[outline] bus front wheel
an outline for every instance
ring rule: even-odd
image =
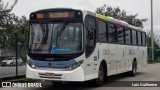
[[[101,86],[104,80],[104,76],[105,78],[104,73],[104,69],[102,65],[100,65],[98,73],[98,77],[94,82],[96,86]]]

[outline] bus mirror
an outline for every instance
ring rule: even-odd
[[[89,40],[93,40],[94,38],[94,34],[93,30],[89,29],[88,32],[88,38]]]

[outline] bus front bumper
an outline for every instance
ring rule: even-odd
[[[80,66],[75,69],[71,71],[53,71],[51,68],[50,70],[48,69],[41,70],[37,69],[32,69],[27,63],[26,76],[28,78],[39,79],[43,80],[58,81],[75,81],[79,82],[84,81],[84,72],[81,66]],[[49,76],[49,74],[53,74],[53,76]]]

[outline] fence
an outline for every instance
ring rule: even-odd
[[[155,52],[155,60],[160,61],[160,49],[156,49]]]
[[[154,49],[154,60],[156,61],[160,61],[160,49]],[[152,61],[152,53],[151,48],[148,48],[148,61]]]

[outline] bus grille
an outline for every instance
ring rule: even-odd
[[[62,74],[54,74],[54,76],[53,77],[45,76],[45,74],[43,73],[39,73],[39,77],[42,78],[48,78],[57,79],[61,79]]]

